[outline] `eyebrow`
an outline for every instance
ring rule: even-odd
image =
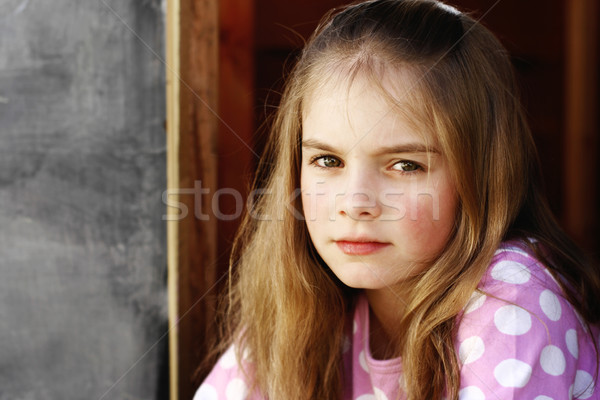
[[[441,153],[435,147],[426,145],[421,143],[407,143],[405,144],[381,147],[376,150],[376,155],[405,153]],[[335,153],[340,153],[331,146],[316,139],[307,139],[302,141],[302,147],[308,149],[313,149]]]

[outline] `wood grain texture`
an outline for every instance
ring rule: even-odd
[[[571,235],[589,250],[597,251],[600,237],[598,225],[598,161],[598,83],[599,66],[598,59],[598,24],[599,8],[596,0],[575,0],[568,2],[566,51],[567,55],[566,98],[566,131],[564,152],[565,160],[565,206],[564,224]]]
[[[185,206],[188,213],[177,222],[177,311],[175,319],[177,324],[177,394],[179,399],[191,399],[195,388],[193,374],[208,351],[208,343],[215,334],[214,316],[215,302],[212,290],[216,279],[217,223],[212,211],[211,202],[202,196],[200,187],[213,193],[217,188],[218,131],[219,127],[218,106],[219,75],[218,62],[219,29],[217,0],[180,0],[179,16],[180,20],[179,53],[180,73],[178,148],[178,174],[179,202]]]
[[[169,398],[174,400],[179,398],[179,376],[178,353],[179,344],[178,309],[178,290],[179,276],[178,269],[179,247],[179,229],[178,219],[179,209],[168,205],[172,202],[179,203],[179,173],[180,109],[180,93],[182,85],[180,79],[180,24],[180,0],[172,0],[167,3],[166,20],[166,78],[167,138],[167,248],[168,274],[168,306],[169,328]]]
[[[219,114],[222,120],[219,126],[218,145],[219,151],[218,184],[221,191],[214,204],[221,216],[218,220],[218,254],[219,278],[227,273],[232,242],[246,206],[247,192],[253,178],[253,170],[258,161],[258,155],[254,148],[254,76],[255,72],[254,43],[254,0],[220,0],[219,83]],[[217,291],[222,291],[220,286]]]

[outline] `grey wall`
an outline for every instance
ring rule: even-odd
[[[0,0],[0,399],[151,399],[167,397],[167,337],[161,337],[167,331],[165,226],[162,217],[161,192],[165,185],[164,66],[142,41],[162,57],[164,53],[164,13],[158,0]]]

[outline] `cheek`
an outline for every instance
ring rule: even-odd
[[[404,191],[398,190],[385,194],[381,199],[382,209],[385,216],[393,220],[404,220],[417,225],[423,223],[435,224],[440,223],[449,219],[453,219],[456,206],[454,191],[451,187],[445,187],[441,191],[428,188],[421,189],[416,187],[412,187]]]
[[[445,245],[454,226],[457,206],[457,201],[455,192],[452,187],[444,187],[440,190],[427,194],[419,195],[418,200],[413,203],[416,217],[411,219],[415,233],[428,240],[430,245],[438,250]]]
[[[307,175],[303,167],[301,168],[300,181],[301,196],[302,208],[306,218],[306,215],[310,214],[311,209],[310,207],[309,184]]]
[[[302,206],[306,222],[309,227],[319,221],[328,216],[328,207],[329,203],[328,198],[328,188],[326,184],[311,177],[309,173],[302,173],[301,178],[301,193]]]
[[[417,215],[419,220],[429,221],[435,224],[445,223],[449,220],[454,220],[456,209],[456,194],[454,186],[449,183],[447,179],[440,179],[435,186],[429,186],[411,193],[411,204],[407,207],[412,207]]]
[[[433,190],[416,190],[396,203],[396,208],[403,209],[404,213],[397,226],[403,236],[413,238],[408,245],[415,254],[419,253],[428,257],[437,254],[445,245],[454,227],[457,204],[456,195],[452,185],[439,185]]]
[[[310,227],[311,223],[315,220],[316,209],[314,208],[314,204],[311,200],[311,196],[304,191],[303,189],[301,198],[302,202],[302,207],[305,220],[307,225]]]

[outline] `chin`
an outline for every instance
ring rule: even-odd
[[[380,289],[389,286],[385,279],[379,277],[380,275],[373,269],[363,263],[352,263],[354,264],[339,266],[336,268],[331,268],[332,271],[342,283],[349,287],[357,289]]]

